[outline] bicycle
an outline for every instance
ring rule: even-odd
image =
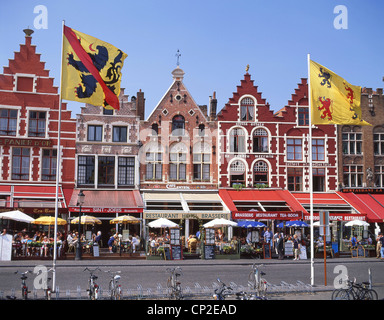
[[[120,271],[113,272],[109,270],[108,270],[104,272],[108,272],[111,276],[111,278],[109,284],[109,288],[110,296],[111,300],[119,300],[121,299],[122,291],[121,286],[118,282],[120,279],[121,278],[119,274],[122,272]]]
[[[23,300],[27,300],[28,298],[28,293],[30,293],[30,291],[28,289],[26,282],[27,277],[26,274],[31,273],[33,272],[29,270],[22,272],[22,273],[18,271],[14,272],[14,274],[21,274],[21,284],[22,298]],[[14,300],[17,298],[14,296],[7,296],[7,299]]]
[[[216,300],[225,300],[227,296],[234,294],[233,293],[233,288],[226,286],[218,277],[217,280],[221,285],[220,287],[214,290],[213,299]]]
[[[170,273],[170,277],[168,278],[167,285],[168,288],[171,289],[170,299],[182,300],[183,298],[182,290],[180,281],[178,281],[178,277],[182,275],[182,271],[180,267],[176,267],[174,268],[167,268],[166,271]]]
[[[264,265],[258,265],[254,264],[253,263],[251,272],[249,273],[248,280],[248,286],[249,286],[251,290],[255,290],[256,292],[255,299],[266,299],[265,297],[267,289],[267,281],[261,277],[267,274],[261,271],[259,273],[259,268],[260,268]]]
[[[344,288],[335,289],[332,293],[331,300],[378,300],[378,296],[376,291],[370,287],[370,282],[363,282],[360,284],[356,283],[356,279],[355,277],[353,281],[348,279],[344,280],[347,286],[348,287]]]
[[[47,300],[51,300],[52,292],[52,290],[49,284],[49,283],[52,279],[51,277],[47,277],[47,283],[46,283],[47,285],[45,289],[44,288],[45,298]],[[53,271],[53,268],[46,270],[47,274],[49,273],[47,272]]]
[[[87,290],[89,294],[89,299],[92,300],[97,300],[99,297],[99,287],[96,283],[95,281],[99,278],[93,274],[98,270],[101,271],[99,267],[96,267],[98,268],[92,270],[87,267],[87,268],[84,269],[83,272],[87,270],[88,271],[90,272],[90,277],[88,282],[89,284],[89,289],[87,289]]]

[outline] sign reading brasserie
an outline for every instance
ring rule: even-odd
[[[10,138],[0,138],[0,145],[10,146],[39,147],[52,147],[52,142],[51,140],[41,139],[30,139]]]
[[[144,212],[143,214],[143,218],[146,219],[157,219],[161,218],[172,219],[182,219],[184,218],[189,219],[193,219],[197,217],[204,220],[210,220],[218,218],[230,219],[230,214],[228,213],[195,213],[191,214],[179,212],[173,213],[158,213]]]

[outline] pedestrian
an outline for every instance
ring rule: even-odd
[[[284,239],[282,233],[279,233],[278,236],[276,244],[276,246],[278,254],[278,258],[279,260],[283,260],[284,258]]]
[[[264,233],[264,241],[267,243],[271,243],[272,237],[273,236],[272,233],[271,233],[269,228],[268,227]]]
[[[294,256],[295,256],[294,260],[299,260],[299,255],[301,254],[300,247],[301,247],[297,234],[295,234],[294,237],[294,242],[293,240],[294,246]]]
[[[351,242],[351,244],[352,248],[356,247],[356,246],[358,243],[358,241],[355,235],[352,235],[350,240]]]
[[[138,239],[137,240],[137,236],[135,233],[134,236],[133,236],[131,241],[133,252],[134,253],[135,253],[137,248],[138,248],[140,243]]]
[[[111,236],[108,241],[109,253],[113,253],[113,251],[116,238],[117,240],[118,235],[116,234],[115,234]]]
[[[379,240],[381,244],[381,260],[384,260],[384,237],[382,233],[381,232],[381,236]]]
[[[379,233],[377,238],[376,239],[376,243],[377,241],[376,247],[377,259],[379,259],[381,255],[382,243],[379,239],[383,237],[382,233]]]

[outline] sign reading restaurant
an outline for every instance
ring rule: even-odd
[[[144,212],[143,214],[143,218],[146,219],[157,219],[161,218],[172,219],[182,219],[184,218],[193,219],[197,217],[200,219],[206,220],[210,220],[214,219],[219,218],[229,219],[230,215],[229,213],[212,213],[214,212],[208,213],[184,213],[180,212],[172,213],[156,213]]]
[[[0,145],[8,146],[12,146],[33,147],[52,147],[52,142],[51,140],[41,139],[30,139],[10,138],[0,138]]]
[[[269,212],[251,211],[236,211],[232,212],[232,218],[235,219],[266,219],[287,220],[291,220],[302,219],[303,217],[303,213],[299,211],[291,212],[277,212],[273,211]]]

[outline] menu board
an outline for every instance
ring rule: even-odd
[[[300,250],[301,252],[299,256],[300,260],[305,260],[307,259],[307,255],[306,246],[301,246]]]
[[[286,256],[292,256],[294,255],[293,250],[293,242],[288,241],[286,242],[285,243],[284,249],[285,255]]]
[[[214,259],[215,257],[215,245],[204,245],[204,259],[211,260],[209,259]]]
[[[164,259],[167,260],[171,260],[171,258],[170,247],[164,247]]]
[[[214,245],[215,243],[215,229],[213,228],[206,228],[205,231],[205,244],[208,245]]]
[[[172,258],[174,260],[182,260],[182,253],[181,246],[171,246]]]
[[[263,243],[263,255],[264,259],[271,259],[271,247],[270,243]]]
[[[178,228],[170,228],[170,244],[173,245],[181,245],[180,240],[180,229]]]

